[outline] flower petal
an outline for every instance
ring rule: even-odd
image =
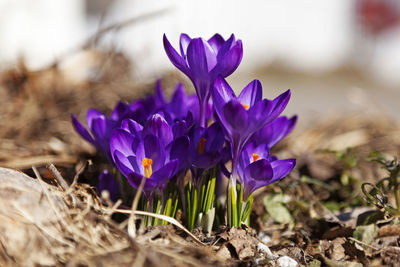
[[[189,151],[190,146],[190,142],[189,137],[185,136],[181,136],[172,142],[170,152],[170,160],[178,159],[179,167],[180,168],[185,166],[188,160],[190,149]]]
[[[92,125],[92,121],[97,118],[100,117],[104,117],[105,119],[105,115],[99,111],[95,109],[91,108],[89,109],[88,109],[86,117],[87,125],[89,130],[93,131]]]
[[[161,79],[158,79],[156,83],[154,97],[155,104],[157,108],[163,107],[164,106],[166,102],[165,103],[165,98],[161,82]]]
[[[109,129],[107,123],[107,118],[103,115],[92,120],[92,132],[96,140],[97,138],[99,142],[101,140],[108,139],[109,137],[109,133],[110,133],[112,129]]]
[[[207,79],[208,73],[216,66],[217,62],[216,55],[211,47],[206,41],[201,38],[194,38],[190,43],[187,49],[187,61],[190,68],[193,76],[200,77],[200,79]]]
[[[243,104],[245,104],[249,107],[251,107],[257,102],[261,100],[262,100],[262,86],[259,80],[254,80],[251,82],[243,89],[238,97],[239,102]]]
[[[188,105],[185,92],[184,91],[184,86],[180,83],[178,83],[173,94],[170,102],[168,105],[168,111],[169,111],[173,114],[175,118],[179,118],[181,119],[187,115],[188,107],[187,108]]]
[[[152,159],[152,166],[153,172],[157,170],[162,167],[165,163],[166,157],[165,153],[164,148],[160,142],[160,140],[155,136],[150,134],[145,136],[143,143],[144,144],[145,156],[147,158]]]
[[[221,48],[225,41],[223,37],[219,34],[218,33],[213,36],[207,41],[209,44],[213,49],[216,55],[218,52]]]
[[[103,170],[99,176],[97,186],[97,190],[100,195],[102,191],[106,190],[109,192],[110,198],[115,203],[118,199],[118,194],[119,190],[118,189],[118,185],[114,177],[110,174],[108,170]]]
[[[162,141],[164,146],[168,145],[173,139],[173,136],[172,129],[164,118],[164,117],[157,113],[152,116],[145,125],[143,131],[144,135],[151,134],[157,137]]]
[[[273,109],[272,114],[275,118],[281,114],[285,108],[287,104],[290,99],[291,95],[291,93],[290,89],[288,90],[277,97],[272,101],[274,106]]]
[[[163,38],[164,48],[168,57],[175,67],[176,67],[184,73],[189,76],[190,72],[187,65],[186,60],[180,55],[178,53],[172,46],[168,40],[165,34],[164,34]]]
[[[287,176],[292,170],[296,164],[296,160],[294,159],[286,159],[282,160],[276,160],[270,163],[273,169],[273,177],[272,182],[274,182],[283,178]]]
[[[113,132],[110,139],[110,152],[112,156],[114,163],[116,159],[114,157],[115,152],[117,151],[126,157],[135,155],[136,147],[138,144],[138,140],[132,135],[128,132],[124,130],[121,129],[117,129],[113,131]]]
[[[243,56],[243,48],[242,43],[239,39],[235,46],[230,49],[227,53],[222,56],[222,53],[218,55],[217,60],[218,58],[218,64],[214,70],[216,75],[220,75],[224,77],[226,77],[232,74],[237,68],[240,64]]]
[[[180,36],[180,48],[181,56],[184,58],[186,58],[186,55],[188,47],[189,44],[192,39],[187,34],[183,33]]]
[[[82,136],[85,140],[89,142],[93,145],[95,145],[95,142],[93,138],[82,124],[79,122],[74,114],[72,114],[71,117],[74,128],[78,134]]]
[[[211,168],[216,165],[215,164],[219,162],[221,158],[220,153],[217,151],[210,151],[206,152],[202,153],[204,154],[198,155],[195,159],[194,157],[192,165],[197,168],[207,169]]]
[[[279,117],[270,123],[266,125],[261,129],[254,134],[251,139],[258,144],[264,143],[271,147],[273,146],[281,140],[292,131],[297,121],[297,116],[293,116],[293,117],[289,119],[284,116]]]
[[[129,105],[121,101],[119,101],[113,110],[110,116],[110,119],[117,121],[121,120],[124,116],[129,110]]]
[[[137,122],[131,119],[126,119],[121,122],[121,129],[122,129],[129,132],[134,136],[140,139],[142,134],[141,133],[143,130],[143,126]]]
[[[224,118],[229,125],[224,126],[226,127],[230,127],[238,131],[243,131],[247,129],[248,123],[248,115],[246,109],[236,100],[230,100],[223,108],[223,114]]]
[[[156,182],[158,187],[162,185],[169,179],[176,174],[177,169],[178,165],[178,160],[173,160],[168,163],[152,174],[149,180]]]

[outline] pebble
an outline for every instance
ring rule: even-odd
[[[257,247],[258,251],[266,254],[268,259],[272,260],[276,258],[272,253],[268,246],[260,242],[260,243],[257,244]]]
[[[280,257],[277,261],[278,266],[281,267],[297,267],[298,265],[298,263],[293,259],[287,256],[284,256]]]

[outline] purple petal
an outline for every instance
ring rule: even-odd
[[[107,118],[103,115],[92,120],[92,132],[95,138],[100,140],[109,138],[109,136],[108,136],[111,131],[111,129],[108,129],[107,120]]]
[[[254,133],[259,130],[263,127],[268,123],[274,120],[279,114],[276,114],[272,113],[273,107],[274,107],[272,101],[271,101],[267,99],[263,99],[263,100],[257,102],[248,110],[248,114],[250,114],[250,119],[249,119],[251,126],[251,133]]]
[[[284,116],[279,117],[272,122],[268,124],[252,136],[252,140],[259,144],[263,143],[268,145],[269,147],[273,146],[281,140],[292,131],[297,121],[297,116],[295,116],[290,119]]]
[[[218,61],[222,60],[232,47],[235,43],[235,38],[234,34],[230,34],[232,35],[225,41],[223,43],[219,49],[218,52],[217,57],[218,55]]]
[[[158,137],[163,142],[164,146],[168,145],[173,139],[173,135],[171,127],[169,125],[165,119],[159,114],[154,114],[146,124],[143,131],[146,134],[151,134]]]
[[[161,144],[159,140],[156,136],[152,135],[148,135],[144,138],[144,142],[145,157],[151,159],[152,159],[153,163],[152,166],[153,172],[157,170],[166,163],[165,162],[166,157],[164,149]],[[142,160],[144,159],[139,159]]]
[[[114,162],[119,171],[126,177],[134,171],[133,167],[131,165],[131,161],[129,160],[127,156],[123,155],[120,151],[116,150],[113,154]]]
[[[176,67],[187,75],[189,76],[190,72],[187,65],[186,60],[180,55],[178,53],[172,46],[168,40],[165,34],[164,34],[163,38],[164,48],[168,57],[175,67]]]
[[[271,162],[271,165],[273,169],[273,177],[272,182],[274,182],[283,178],[287,176],[292,170],[296,164],[296,160],[294,159],[287,159],[283,160],[278,160]]]
[[[208,40],[209,45],[211,46],[216,54],[218,54],[218,52],[224,43],[225,41],[223,37],[219,34],[217,33]]]
[[[97,185],[97,189],[98,193],[100,193],[105,190],[109,191],[110,199],[115,203],[118,199],[118,185],[115,179],[108,171],[109,170],[104,170],[99,176]]]
[[[110,139],[110,151],[113,159],[115,163],[114,153],[117,151],[126,157],[130,156],[135,155],[136,146],[138,141],[128,132],[124,130],[120,129],[117,129],[113,131],[113,132]]]
[[[173,113],[173,115],[177,118],[182,118],[187,115],[188,108],[187,107],[186,94],[185,94],[183,85],[179,82],[176,87],[173,95],[169,104],[168,105],[168,110]]]
[[[190,43],[187,49],[187,58],[188,64],[191,70],[193,75],[200,77],[200,80],[206,78],[209,72],[216,66],[217,62],[216,55],[210,45],[206,41],[201,38],[194,38]]]
[[[210,152],[205,152],[202,154],[197,156],[193,161],[193,166],[197,168],[207,169],[211,168],[220,161],[220,153],[217,151],[208,151]]]
[[[126,119],[121,122],[121,127],[122,129],[127,131],[138,138],[141,138],[141,133],[143,130],[143,126],[141,125],[137,122],[131,119]]]
[[[74,114],[72,114],[71,117],[74,128],[78,134],[82,136],[85,140],[89,142],[93,145],[95,145],[95,142],[93,138],[82,124],[79,122]]]
[[[239,102],[243,104],[245,104],[249,107],[251,107],[257,102],[261,100],[262,100],[262,88],[261,84],[259,80],[254,80],[248,84],[242,91],[238,97]]]
[[[218,64],[216,68],[215,69],[216,75],[220,75],[224,77],[226,77],[232,74],[237,68],[240,64],[242,59],[243,53],[242,41],[238,40],[235,46],[228,51],[227,53],[222,56],[218,55]]]
[[[171,161],[162,167],[158,170],[154,172],[153,173],[150,178],[150,180],[154,181],[160,186],[165,183],[168,179],[172,178],[176,173],[178,165],[178,160],[173,160]]]
[[[238,131],[243,131],[247,129],[248,119],[248,115],[246,109],[236,100],[232,100],[226,104],[223,108],[223,115],[226,121],[229,125],[229,126]]]
[[[86,117],[87,125],[89,130],[93,131],[92,124],[93,120],[99,117],[104,117],[105,119],[105,115],[99,111],[95,109],[91,108],[92,109],[88,109]]]
[[[190,144],[189,138],[187,136],[183,136],[173,141],[171,146],[170,153],[170,158],[171,160],[176,159],[178,160],[179,166],[182,166],[188,161]]]
[[[189,44],[192,39],[186,34],[184,33],[183,32],[180,36],[180,48],[181,56],[184,58],[186,58],[186,54],[188,47]]]
[[[161,82],[161,79],[158,79],[156,83],[155,91],[154,96],[154,100],[157,107],[161,107],[165,105],[165,98]]]
[[[126,103],[119,101],[113,110],[110,116],[110,120],[111,119],[115,121],[118,121],[122,119],[124,115],[128,112],[129,108],[129,104],[128,106]]]
[[[245,171],[245,175],[246,179],[250,179],[264,181],[268,181],[272,179],[273,175],[273,168],[269,161],[265,159],[261,159],[263,160],[258,160],[248,165],[248,166]]]
[[[236,98],[234,91],[232,89],[226,81],[225,79],[224,79],[220,76],[218,76],[215,81],[214,83],[213,98],[214,105],[219,106],[221,106],[233,99]]]
[[[275,118],[280,115],[285,108],[287,104],[290,99],[291,95],[291,93],[290,89],[288,90],[277,97],[272,101],[274,106],[273,109],[272,113]]]

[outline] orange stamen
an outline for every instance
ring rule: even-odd
[[[242,103],[241,104],[247,111],[249,109],[249,105]]]
[[[207,140],[206,138],[201,138],[198,143],[197,150],[198,154],[200,155],[204,153],[204,147]]]
[[[260,156],[257,154],[252,154],[253,162],[254,162],[258,160]]]
[[[142,162],[143,166],[144,166],[144,170],[145,176],[146,178],[150,178],[150,177],[152,174],[152,159],[146,158],[144,158]]]

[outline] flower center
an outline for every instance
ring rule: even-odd
[[[207,139],[203,137],[204,138],[201,138],[198,142],[197,151],[199,155],[203,154],[204,152],[204,147],[207,140]]]
[[[144,158],[142,162],[142,164],[144,167],[144,173],[146,178],[150,178],[150,177],[152,174],[152,159],[146,158]]]
[[[241,104],[247,111],[249,109],[249,105],[245,104],[246,103],[241,103]]]
[[[253,162],[254,162],[258,160],[260,156],[257,154],[252,154]]]

